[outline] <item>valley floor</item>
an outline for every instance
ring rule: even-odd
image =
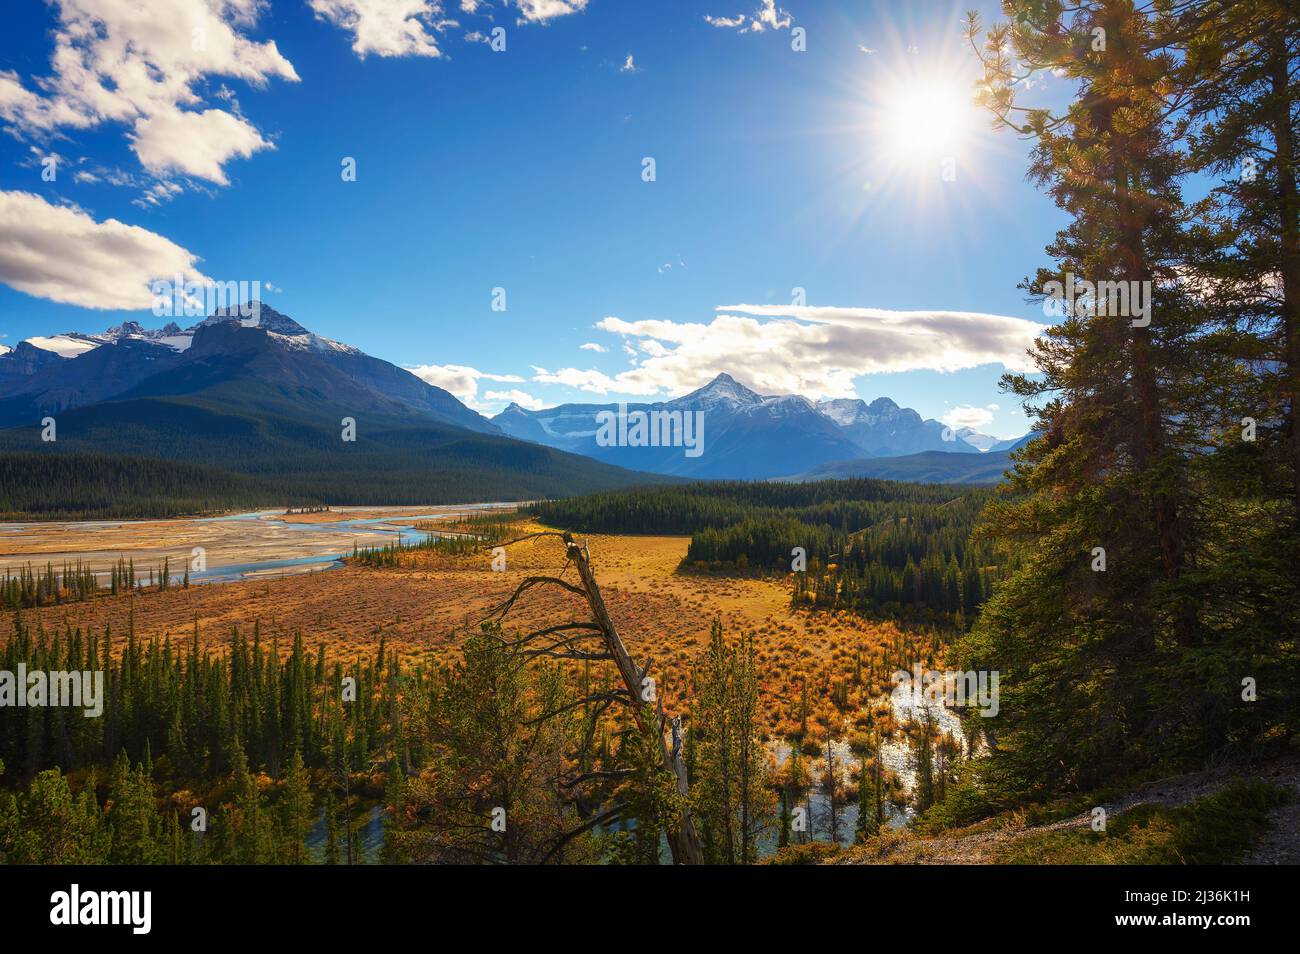
[[[426,505],[414,507],[336,507],[324,512],[290,513],[275,510],[219,517],[142,520],[52,521],[0,525],[0,573],[14,573],[28,564],[40,570],[48,561],[60,570],[64,563],[84,562],[101,575],[101,582],[117,560],[134,560],[138,574],[147,577],[148,568],[160,569],[167,558],[173,577],[180,577],[195,547],[203,547],[209,569],[250,566],[275,561],[306,560],[350,552],[355,544],[361,547],[382,546],[393,541],[395,525],[416,517],[446,518],[503,505],[447,506]],[[309,572],[313,565],[306,563],[296,568],[296,572]],[[288,575],[293,568],[280,567],[276,575]]]
[[[48,632],[70,626],[100,635],[111,626],[117,647],[131,625],[139,638],[188,642],[197,624],[201,644],[217,649],[226,645],[235,626],[247,637],[258,625],[264,647],[274,643],[286,654],[297,632],[311,648],[323,644],[333,659],[374,658],[382,638],[387,651],[413,661],[454,657],[462,638],[531,575],[560,573],[564,563],[562,543],[552,537],[511,545],[505,571],[492,571],[492,555],[452,556],[428,550],[406,552],[399,567],[374,568],[348,563],[341,568],[276,579],[259,579],[98,598],[23,611],[30,625],[38,619]],[[686,711],[692,665],[707,645],[711,620],[719,617],[730,639],[741,633],[754,633],[762,688],[764,737],[773,742],[795,735],[805,683],[812,687],[811,716],[847,738],[859,726],[869,697],[857,695],[836,710],[828,690],[849,681],[861,659],[898,661],[905,644],[910,653],[929,644],[930,636],[848,614],[791,609],[789,581],[773,578],[716,576],[679,571],[689,537],[589,535],[590,555],[610,613],[638,663],[648,660],[668,712]],[[834,856],[834,863],[980,864],[1091,859],[1098,846],[1085,843],[1092,814],[1074,805],[1039,824],[1034,814],[1013,812],[968,828],[931,836],[898,830]],[[1267,808],[1267,823],[1252,831],[1250,852],[1233,856],[1251,864],[1300,863],[1300,759],[1291,759],[1249,775],[1292,792],[1291,802]],[[1162,780],[1103,806],[1116,828],[1154,808],[1173,809],[1223,793],[1238,777],[1222,769]],[[574,594],[546,587],[520,602],[507,620],[507,629],[585,618],[586,608]],[[121,547],[174,547],[190,542],[165,536],[170,520],[120,525],[115,539]],[[1174,823],[1159,813],[1148,821],[1157,829]],[[288,516],[289,521],[314,522],[323,515]],[[13,624],[0,618],[0,634]],[[519,532],[544,529],[528,523]]]
[[[529,574],[560,572],[564,561],[562,545],[552,537],[510,546],[506,571],[492,572],[490,555],[451,557],[424,550],[404,555],[402,567],[378,569],[354,565],[278,579],[251,580],[99,598],[25,611],[30,622],[39,619],[47,630],[79,627],[101,635],[107,625],[120,638],[133,623],[138,637],[188,641],[197,621],[201,644],[216,647],[226,644],[235,626],[248,636],[257,622],[265,645],[275,640],[286,653],[298,631],[310,647],[324,643],[332,657],[344,659],[376,653],[381,635],[390,651],[412,658],[453,654],[463,631],[477,624]],[[776,579],[723,577],[676,572],[690,542],[687,536],[588,536],[591,557],[610,612],[638,662],[648,659],[669,708],[683,695],[691,663],[707,644],[710,624],[716,615],[732,638],[743,630],[756,636],[771,731],[777,731],[793,717],[803,679],[848,678],[856,653],[871,656],[903,635],[895,624],[867,621],[847,613],[814,613],[790,608],[788,582]],[[507,625],[576,618],[586,610],[573,595],[555,589],[539,591],[511,612]],[[129,549],[133,534],[143,546],[157,546],[163,522],[121,525],[118,548]]]

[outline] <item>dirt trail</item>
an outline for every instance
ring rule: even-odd
[[[1256,778],[1291,789],[1292,800],[1271,810],[1268,829],[1257,845],[1238,861],[1242,864],[1300,864],[1300,758],[1290,757],[1249,772],[1238,770],[1211,770],[1172,777],[1147,784],[1123,798],[1101,805],[1112,818],[1142,803],[1178,807],[1215,792],[1236,779]],[[903,833],[883,840],[874,850],[854,849],[832,862],[842,864],[997,864],[1001,852],[1009,845],[1028,836],[1067,829],[1085,829],[1091,824],[1090,810],[1068,818],[1040,825],[1010,825],[999,829],[963,834],[959,831],[936,837],[921,837]]]

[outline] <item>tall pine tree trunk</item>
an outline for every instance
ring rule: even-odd
[[[1286,396],[1289,402],[1289,435],[1292,469],[1292,497],[1300,521],[1300,198],[1297,194],[1296,169],[1296,148],[1291,121],[1292,102],[1290,97],[1289,68],[1285,36],[1278,35],[1273,38],[1271,58],[1273,105],[1272,111],[1279,190],[1284,349],[1286,372]]]

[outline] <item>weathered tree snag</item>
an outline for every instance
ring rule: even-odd
[[[490,616],[504,618],[523,593],[534,587],[553,585],[585,598],[593,617],[591,622],[574,622],[538,629],[514,641],[511,645],[520,646],[544,637],[552,640],[547,646],[526,651],[526,655],[541,655],[578,660],[612,659],[624,686],[624,693],[600,695],[580,700],[576,704],[597,700],[605,707],[613,701],[627,704],[639,729],[653,733],[658,740],[663,767],[675,777],[677,793],[685,799],[689,794],[689,782],[683,756],[680,717],[666,719],[661,704],[653,707],[643,694],[648,665],[642,669],[634,663],[608,613],[592,570],[586,546],[575,542],[570,532],[541,531],[510,541],[505,546],[542,537],[557,537],[563,541],[568,559],[578,570],[580,586],[553,576],[528,576]],[[666,833],[674,864],[704,864],[702,849],[688,805]],[[576,649],[574,643],[586,639],[600,639],[605,651],[598,653]],[[566,836],[561,843],[617,812],[607,812]],[[665,730],[671,732],[671,747],[665,740]]]
[[[585,547],[575,543],[571,533],[566,531],[563,536],[568,556],[577,569],[587,601],[596,622],[602,630],[608,653],[613,659],[632,703],[632,714],[642,729],[652,728],[659,742],[665,768],[675,775],[678,794],[688,796],[689,783],[682,754],[681,725],[679,717],[671,720],[672,748],[665,743],[664,733],[666,720],[660,707],[653,709],[643,696],[643,683],[647,670],[638,668],[630,657],[609,615],[592,571]],[[669,827],[667,837],[674,864],[703,864],[702,848],[688,807],[683,810],[675,828]]]

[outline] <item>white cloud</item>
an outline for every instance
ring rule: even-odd
[[[987,408],[959,405],[948,410],[940,419],[951,428],[958,429],[967,427],[978,429],[991,423],[993,419],[993,412]]]
[[[534,366],[533,382],[559,385],[592,393],[605,394],[610,392],[635,393],[654,393],[630,391],[620,385],[620,381],[598,371],[569,368],[551,372],[543,368]]]
[[[788,12],[778,9],[775,4],[775,0],[763,0],[761,8],[753,14],[753,22],[761,23],[763,27],[757,28],[770,27],[776,29],[782,29],[789,28],[792,22],[792,17]]]
[[[437,35],[460,25],[459,21],[444,17],[444,0],[307,0],[316,17],[351,33],[353,37],[352,49],[360,58],[372,53],[382,57],[416,56],[439,57],[443,55]],[[588,0],[514,0],[519,12],[518,23],[543,22],[585,9]],[[459,9],[464,15],[492,17],[483,0],[459,0]],[[470,29],[463,35],[466,42],[488,42],[488,37],[479,29]]]
[[[309,5],[318,18],[351,32],[354,38],[351,49],[362,58],[371,53],[384,57],[415,55],[439,58],[442,54],[429,30],[439,31],[442,6],[437,0],[309,0]]]
[[[149,308],[154,301],[148,286],[153,279],[172,279],[179,271],[187,281],[207,281],[195,266],[197,256],[156,233],[112,219],[99,222],[79,208],[51,204],[36,194],[0,191],[0,282],[33,296],[89,308],[134,310]]]
[[[514,0],[520,12],[520,22],[545,22],[557,17],[583,11],[586,7],[589,0]]]
[[[479,402],[478,383],[481,380],[505,383],[522,383],[524,379],[516,375],[507,375],[488,373],[469,366],[427,364],[419,366],[407,366],[406,369],[429,384],[448,391],[468,406],[477,410],[483,410],[485,406]],[[485,399],[492,400],[485,395]]]
[[[222,167],[228,160],[272,146],[238,111],[207,109],[198,90],[209,75],[232,77],[260,87],[273,78],[299,80],[291,63],[281,55],[273,41],[255,42],[239,32],[255,24],[263,5],[260,0],[154,0],[146,5],[135,0],[55,0],[58,8],[51,76],[36,79],[37,92],[25,86],[16,72],[0,72],[0,117],[22,136],[47,139],[65,128],[86,129],[109,121],[129,126],[133,147],[145,168],[153,172],[178,171],[224,185],[228,181]]]
[[[133,200],[133,204],[143,208],[160,205],[165,202],[171,201],[174,197],[184,191],[182,187],[172,181],[160,180],[148,187],[137,199]]]
[[[201,178],[220,185],[229,184],[222,165],[236,157],[247,158],[255,152],[271,146],[257,130],[245,121],[219,109],[209,109],[201,111],[167,110],[137,121],[131,139],[138,157],[145,168],[156,176],[176,172]]]
[[[609,350],[604,346],[598,343],[590,342],[580,344],[580,350],[587,350],[599,353],[605,353]]]
[[[792,23],[792,15],[776,6],[775,0],[761,0],[761,6],[748,16],[742,13],[733,17],[705,15],[704,19],[711,25],[719,28],[734,29],[741,33],[759,33],[769,29],[788,29]]]
[[[633,73],[641,71],[635,64],[634,61],[633,54],[629,53],[624,62],[619,68],[619,72],[626,73]]]
[[[891,311],[886,309],[739,305],[719,306],[719,314],[706,324],[663,320],[627,321],[610,316],[595,324],[598,329],[637,341],[641,352],[648,356],[636,367],[613,376],[594,370],[536,368],[533,380],[600,394],[658,395],[683,393],[707,382],[719,371],[729,371],[766,393],[796,393],[815,398],[854,396],[853,379],[866,374],[923,370],[951,371],[997,363],[1014,370],[1034,370],[1026,352],[1043,326],[1023,319],[990,314],[944,311]]]

